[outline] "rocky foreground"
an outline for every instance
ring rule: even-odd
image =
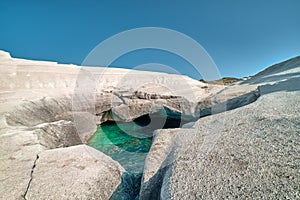
[[[184,128],[172,130],[158,130],[146,162],[141,190],[141,199],[230,199],[234,198],[249,199],[300,199],[300,112],[300,58],[298,57],[282,63],[272,66],[248,80],[243,81],[236,85],[231,86],[225,89],[229,90],[249,84],[258,87],[260,97],[255,102],[237,109],[206,117],[199,120],[189,128]]]
[[[95,131],[97,125],[107,120],[122,121],[131,121],[143,115],[168,110],[168,115],[179,116],[197,122],[187,124],[182,128],[156,131],[154,140],[146,161],[140,193],[140,199],[169,199],[270,198],[286,198],[295,199],[300,198],[300,145],[299,141],[300,119],[300,57],[273,66],[250,78],[226,86],[203,83],[184,76],[121,69],[80,67],[72,65],[63,65],[51,62],[33,61],[11,58],[8,53],[0,52],[0,140],[1,144],[0,155],[0,199],[109,199],[124,180],[125,171],[120,164],[98,151],[84,144]],[[131,196],[124,193],[124,197]]]

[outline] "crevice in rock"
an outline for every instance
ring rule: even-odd
[[[26,197],[27,194],[29,190],[31,182],[32,182],[34,169],[35,169],[37,160],[39,159],[39,155],[37,153],[36,159],[34,161],[30,174],[30,179],[28,183],[24,194],[22,195],[25,200],[27,200]]]
[[[126,102],[121,93],[120,95],[118,92],[113,92],[113,94],[121,100],[123,104],[126,104]]]
[[[188,121],[181,119],[181,113],[174,113],[173,114],[171,110],[167,110],[163,112],[158,112],[150,114],[146,114],[139,117],[128,123],[135,124],[142,127],[147,127],[152,130],[146,129],[142,132],[146,135],[149,134],[148,136],[152,138],[154,130],[161,129],[176,128],[180,127]],[[144,169],[139,169],[128,167],[126,163],[122,160],[115,159],[125,168],[126,172],[122,176],[122,180],[120,185],[115,191],[111,197],[112,200],[117,199],[132,200],[136,200],[140,198],[139,195],[141,187],[141,183]],[[106,151],[106,149],[100,149],[102,148],[93,147],[101,151],[112,158],[116,155],[111,154],[112,151]],[[124,148],[124,143],[114,143],[115,136],[110,139],[112,143],[120,148]],[[114,126],[116,122],[112,121],[110,122],[106,122],[101,125],[103,126]],[[163,177],[164,170],[160,170],[159,176]],[[153,196],[157,196],[158,192],[159,193],[160,185],[158,189]],[[125,150],[131,152],[131,153],[135,152],[128,149]],[[126,142],[127,148],[130,143]],[[107,138],[110,138],[110,135],[106,135]],[[114,157],[116,158],[119,156]]]
[[[121,199],[126,200],[138,200],[139,198],[140,187],[141,185],[142,173],[124,172],[121,179],[121,183],[110,198],[110,200],[117,200]]]

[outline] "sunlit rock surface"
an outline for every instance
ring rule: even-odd
[[[52,175],[61,174],[73,176],[78,173],[85,173],[85,171],[72,167],[80,163],[86,170],[93,160],[88,162],[75,158],[64,167],[56,168],[51,171],[54,165],[66,162],[66,157],[72,157],[73,146],[69,151],[68,147],[84,143],[96,130],[96,125],[108,120],[115,120],[130,121],[142,115],[158,111],[167,108],[183,115],[195,117],[199,116],[198,101],[210,95],[208,91],[202,88],[205,84],[184,76],[150,72],[137,71],[122,69],[86,67],[82,68],[74,65],[58,64],[54,62],[34,61],[12,58],[8,53],[0,51],[0,140],[1,146],[0,153],[1,157],[0,164],[0,199],[36,198],[35,194],[45,194],[45,198],[50,197],[49,185],[54,188],[59,187],[54,195],[63,197],[67,194],[74,194],[74,196],[81,197],[78,192],[89,188],[85,187],[77,191],[70,189],[72,185],[93,184],[98,181],[104,184],[114,181],[114,185],[109,188],[100,188],[95,194],[106,193],[108,198],[121,179],[119,176],[100,176],[97,180],[90,177],[86,179],[86,183],[70,177],[65,177],[56,184],[56,179],[50,179]],[[104,170],[112,164],[106,161],[93,165],[94,168],[101,166]],[[86,154],[85,148],[76,148],[76,154]],[[56,158],[55,164],[48,163],[48,156]],[[222,85],[211,88],[215,91],[223,90]],[[116,168],[116,173],[121,174],[122,169]],[[46,173],[49,178],[41,177]],[[67,168],[70,174],[65,173]],[[36,158],[40,154],[40,160]],[[90,190],[92,196],[94,191]]]
[[[78,145],[67,148],[63,148],[45,151],[39,154],[35,163],[34,172],[32,175],[32,179],[26,195],[27,199],[109,199],[110,197],[121,183],[121,179],[124,169],[118,163],[99,151],[95,150],[95,149],[85,145]]]
[[[240,107],[243,102],[249,100],[249,96],[241,101],[228,101],[228,103],[236,102],[239,108],[199,119],[191,129],[158,130],[146,160],[143,180],[140,195],[140,199],[225,199],[229,198],[256,199],[268,198],[273,199],[300,199],[300,145],[299,141],[300,135],[300,58],[298,57],[269,68],[247,80],[234,84],[222,91],[241,99],[245,92],[245,88],[257,88],[256,96],[261,96],[254,102],[248,105]],[[217,97],[220,93],[211,95]]]

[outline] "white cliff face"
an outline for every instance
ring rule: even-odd
[[[300,58],[298,57],[269,68],[249,79],[230,86],[223,91],[232,96],[237,96],[232,100],[228,100],[230,106],[235,103],[239,106],[252,95],[242,95],[251,88],[258,88],[257,92],[260,96],[257,101],[246,106],[229,111],[199,119],[190,129],[162,130],[158,131],[146,160],[140,195],[140,199],[205,199],[209,198],[218,199],[230,198],[255,199],[267,198],[276,199],[286,198],[293,199],[299,198],[300,166],[299,152],[300,148],[299,140],[300,104]],[[220,94],[212,94],[212,99],[218,99]]]

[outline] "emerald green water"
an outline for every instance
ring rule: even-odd
[[[180,120],[176,119],[166,118],[158,115],[156,116],[151,116],[151,120],[149,116],[144,116],[133,122],[126,123],[106,122],[99,126],[96,132],[88,142],[88,145],[95,148],[109,156],[113,159],[117,161],[129,172],[139,173],[142,172],[146,156],[150,149],[152,142],[152,135],[154,130],[164,128],[175,128],[180,126]]]
[[[99,126],[93,137],[89,140],[88,145],[93,147],[99,150],[109,156],[113,159],[117,161],[128,171],[132,171],[136,172],[140,171],[143,167],[144,161],[147,154],[151,146],[152,140],[152,136],[147,136],[143,131],[143,127],[133,122],[127,123],[123,123],[107,122]],[[136,137],[132,135],[140,135],[140,137]]]
[[[115,200],[123,199],[126,200],[133,200],[138,199],[143,169],[146,156],[150,149],[152,142],[152,137],[154,130],[164,128],[176,128],[181,126],[183,122],[186,123],[186,121],[182,121],[179,119],[167,118],[157,114],[150,116],[146,115],[139,118],[133,122],[126,123],[106,122],[100,125],[97,129],[96,133],[92,136],[88,142],[88,145],[95,148],[109,156],[120,163],[126,171],[122,176],[122,182],[116,190],[110,199]]]

